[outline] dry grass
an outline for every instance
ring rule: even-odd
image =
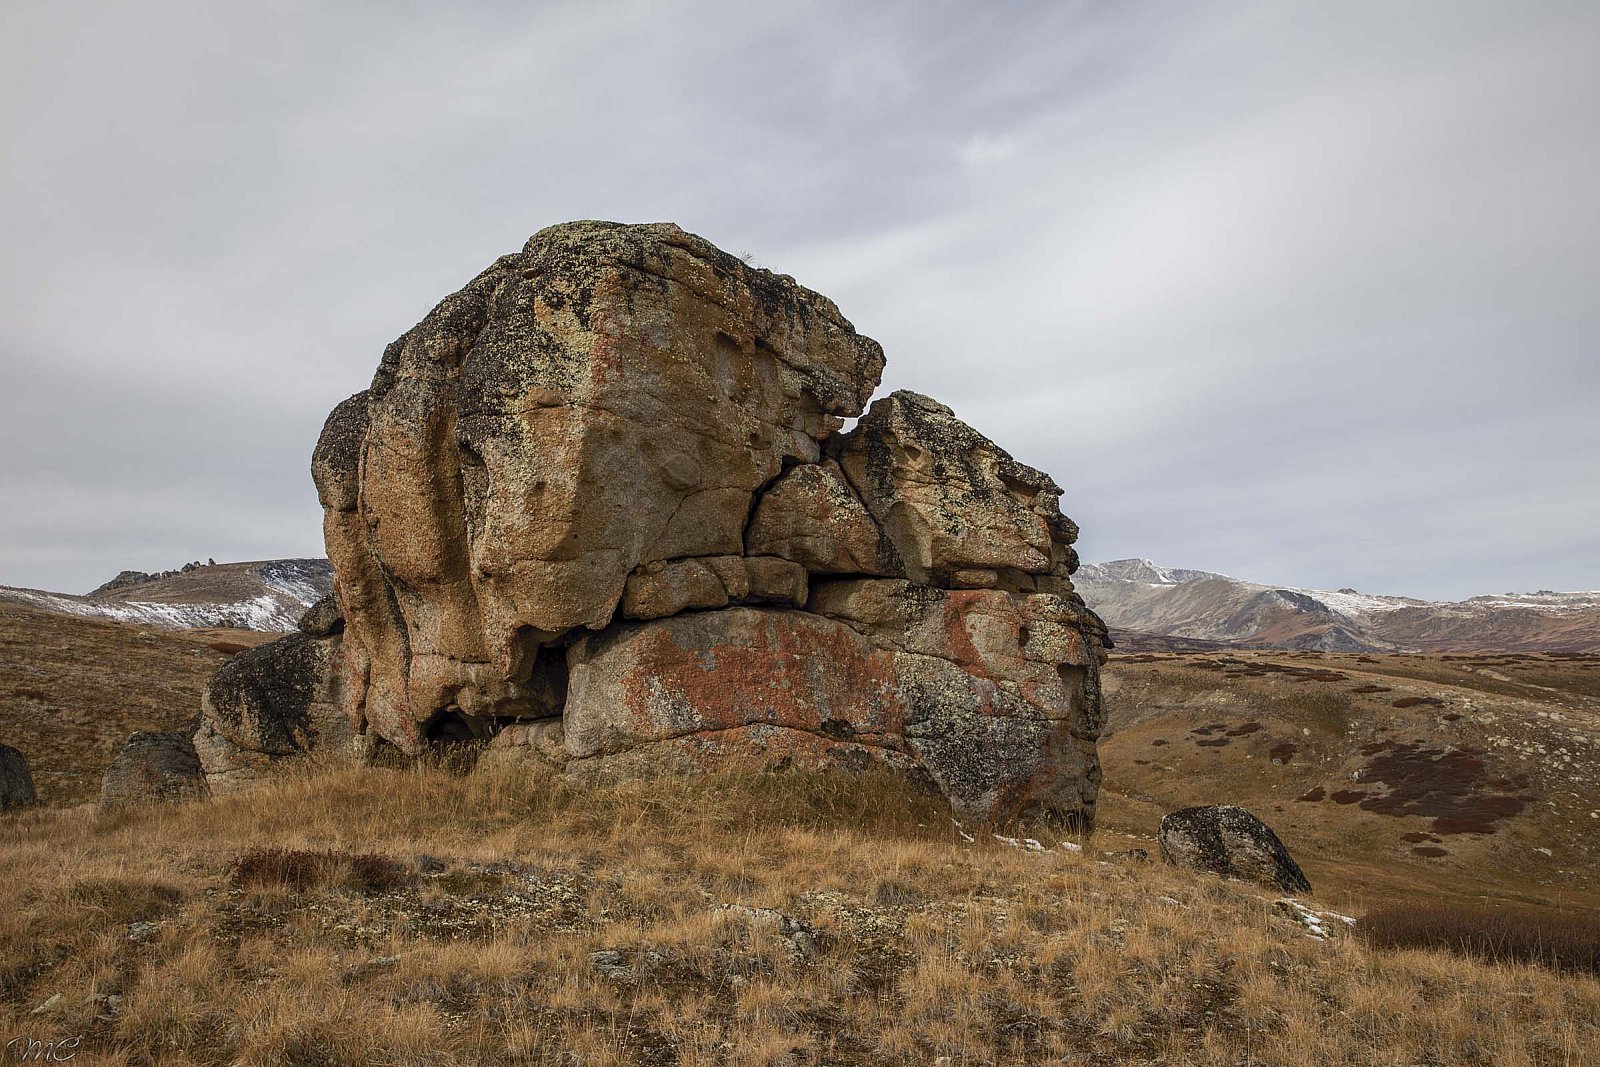
[[[1354,938],[1315,942],[1249,889],[1138,862],[1103,863],[1093,851],[1025,853],[987,839],[964,842],[937,803],[888,779],[729,773],[705,779],[582,790],[529,773],[366,769],[288,779],[255,793],[167,809],[34,811],[0,820],[0,847],[10,876],[0,886],[0,1014],[7,1038],[82,1039],[78,1062],[118,1064],[1015,1064],[1536,1064],[1597,1062],[1600,982],[1520,963],[1491,964],[1442,952],[1377,950]]]
[[[159,630],[103,620],[81,618],[0,601],[0,739],[22,751],[29,764],[42,804],[60,806],[98,800],[103,773],[132,730],[180,730],[196,716],[205,683],[227,659],[202,634]],[[241,644],[275,636],[234,630]]]
[[[1563,969],[1600,974],[1600,920],[1591,915],[1573,915],[1511,905],[1442,907],[1424,904],[1402,904],[1375,909],[1363,917],[1358,930],[1369,943],[1383,948],[1440,948],[1496,962],[1507,961],[1530,962]]]

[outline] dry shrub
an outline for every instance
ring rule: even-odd
[[[236,885],[277,887],[303,891],[316,888],[342,888],[364,893],[379,893],[402,887],[412,881],[412,873],[408,867],[389,857],[372,853],[358,853],[341,850],[320,851],[279,848],[254,848],[244,853],[234,866],[233,879]]]
[[[1392,905],[1374,910],[1361,919],[1357,929],[1368,943],[1381,948],[1441,949],[1494,962],[1529,962],[1562,969],[1600,974],[1600,918],[1523,907],[1474,905],[1452,906],[1418,903]]]

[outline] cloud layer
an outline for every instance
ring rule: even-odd
[[[78,591],[122,568],[320,552],[307,455],[327,408],[366,384],[383,346],[485,264],[546,224],[571,218],[669,219],[825,292],[890,354],[885,387],[926,391],[1065,486],[1086,559],[1137,555],[1269,581],[1443,597],[1512,589],[1600,587],[1600,214],[1592,206],[1600,152],[1600,10],[1589,4],[754,5],[60,4],[13,4],[0,54],[0,124],[9,153],[0,177],[0,361],[6,384],[0,446],[0,582]]]

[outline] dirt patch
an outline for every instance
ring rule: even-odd
[[[1316,802],[1325,799],[1327,795],[1325,788],[1321,786],[1317,786],[1298,797],[1296,801],[1309,802]]]

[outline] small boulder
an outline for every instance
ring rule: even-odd
[[[7,811],[37,803],[35,787],[25,759],[18,749],[0,743],[0,811]]]
[[[174,802],[202,797],[208,793],[204,774],[191,738],[186,732],[163,732],[137,731],[130,735],[102,779],[101,808],[148,802]]]
[[[315,638],[303,633],[292,633],[276,641],[242,652],[224,665],[211,680],[203,696],[200,719],[192,742],[211,793],[223,793],[259,778],[280,761],[302,757],[314,751],[333,760],[364,762],[371,754],[371,739],[353,729],[340,703],[343,676],[340,637]]]
[[[297,627],[300,632],[316,638],[329,637],[344,632],[344,616],[335,596],[331,593],[324,596],[311,605],[300,618]]]
[[[1287,893],[1309,893],[1312,886],[1273,830],[1244,808],[1228,805],[1186,807],[1165,816],[1160,824],[1159,839],[1163,860],[1177,866],[1274,886]]]

